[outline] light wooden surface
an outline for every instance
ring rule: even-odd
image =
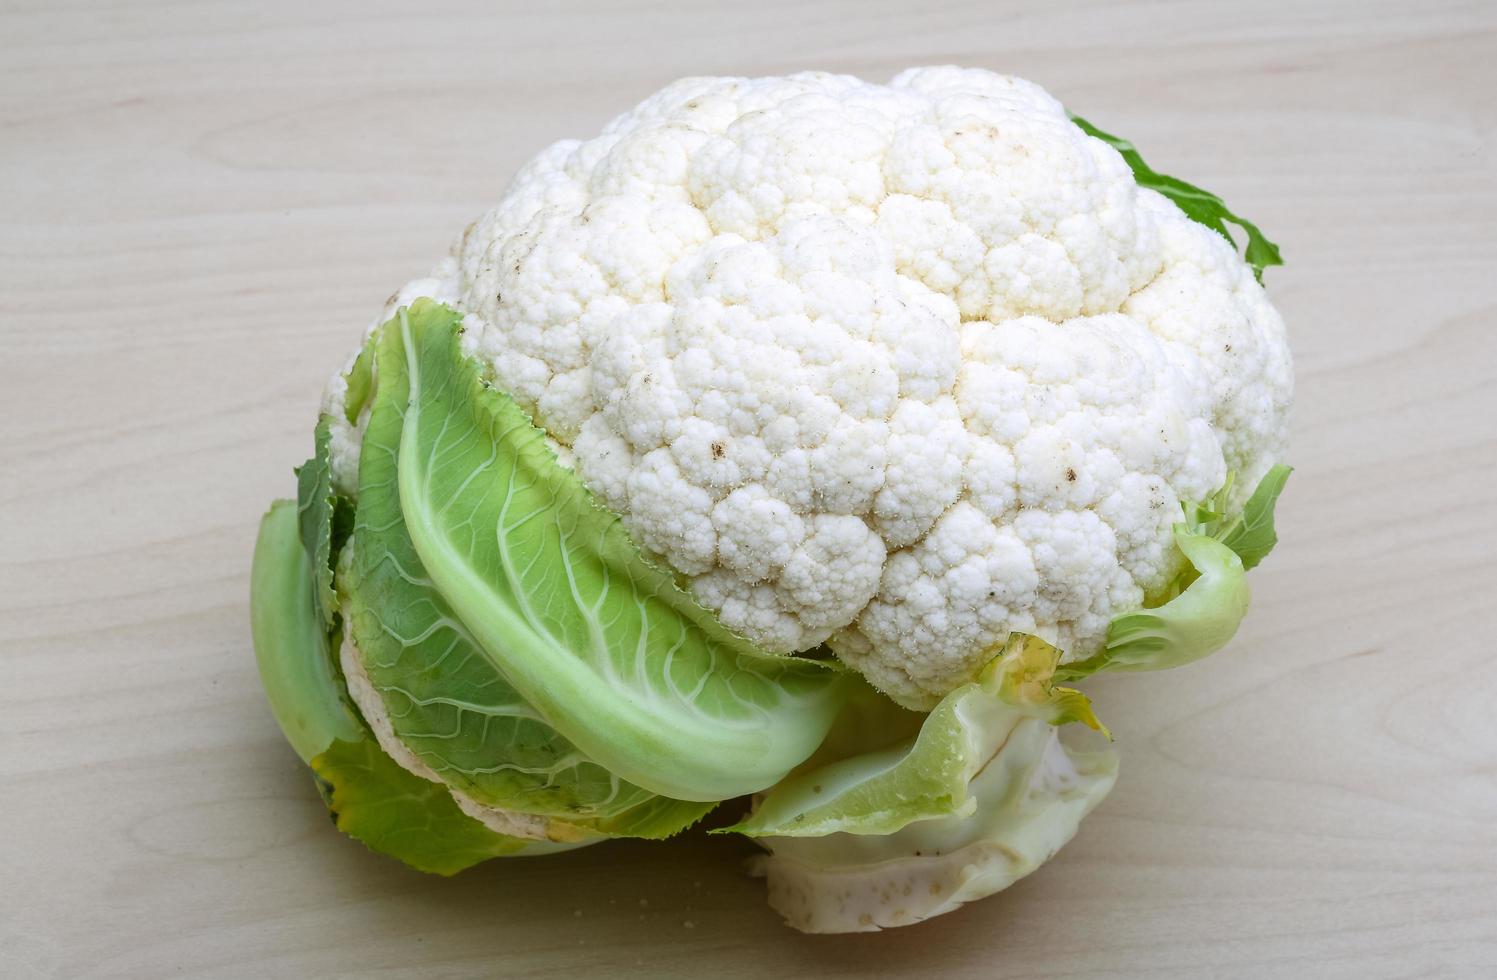
[[[5,0],[0,5],[0,833],[0,974],[9,977],[175,976],[908,977],[1497,977],[1497,86],[1497,7],[1490,3],[1256,3],[735,2],[717,5],[473,3],[430,4]],[[866,937],[808,938],[784,931],[737,865],[745,844],[695,836],[670,847],[624,843],[551,859],[494,863],[449,882],[409,872],[337,835],[261,700],[247,635],[247,569],[256,521],[307,451],[320,383],[391,288],[425,268],[525,157],[556,137],[582,135],[676,75],[828,68],[883,79],[907,64],[956,61],[1025,75],[1143,148],[1154,164],[1213,188],[1279,238],[1291,263],[1268,280],[1292,327],[1300,377],[1292,481],[1281,507],[1282,548],[1254,577],[1256,609],[1230,650],[1193,669],[1097,684],[1125,760],[1120,787],[1054,863],[1002,896],[916,929]]]

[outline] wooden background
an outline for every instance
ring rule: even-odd
[[[0,15],[0,971],[6,977],[176,976],[909,977],[1497,977],[1497,4],[1486,2],[1046,3],[741,0],[728,4],[255,2],[2,0]],[[551,859],[495,863],[449,881],[413,874],[337,835],[261,699],[249,643],[246,576],[257,519],[307,452],[320,386],[391,288],[425,269],[528,155],[559,136],[584,135],[676,75],[829,68],[883,80],[910,63],[981,64],[1034,79],[1104,127],[1134,138],[1155,165],[1217,190],[1281,241],[1290,264],[1268,281],[1292,328],[1301,388],[1281,550],[1253,577],[1256,609],[1231,649],[1192,669],[1096,684],[1125,759],[1120,786],[1056,861],[1006,894],[924,926],[870,937],[806,938],[783,929],[738,865],[746,844],[695,836],[668,847],[627,842]]]

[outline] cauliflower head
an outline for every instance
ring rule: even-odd
[[[560,141],[524,165],[494,208],[471,225],[431,276],[406,284],[375,323],[419,296],[436,298],[464,314],[464,350],[541,425],[590,490],[730,628],[772,652],[802,651],[824,644],[902,705],[926,709],[974,676],[1011,631],[1040,635],[1079,661],[1099,651],[1111,620],[1161,591],[1183,564],[1171,533],[1184,501],[1204,500],[1235,472],[1234,507],[1283,452],[1293,379],[1283,321],[1230,243],[1136,180],[1118,150],[1078,128],[1053,96],[1024,79],[950,67],[907,70],[886,86],[819,72],[771,78],[691,78],[668,85],[586,141]],[[346,375],[336,375],[326,393],[334,484],[353,491],[363,422],[345,419]]]

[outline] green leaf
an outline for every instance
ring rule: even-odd
[[[1229,471],[1223,485],[1203,501],[1198,502],[1186,500],[1181,501],[1184,528],[1191,533],[1220,538],[1219,532],[1228,519],[1228,506],[1236,478],[1236,471]]]
[[[1238,555],[1245,569],[1253,569],[1271,552],[1277,542],[1274,515],[1275,505],[1292,471],[1291,467],[1275,464],[1262,478],[1245,504],[1241,515],[1220,536],[1220,540]]]
[[[346,376],[347,387],[345,395],[344,414],[349,424],[353,425],[357,423],[374,390],[374,376],[375,348],[377,335],[371,335],[366,341]]]
[[[315,773],[324,783],[327,802],[337,827],[375,851],[395,858],[418,870],[449,876],[490,858],[534,855],[569,850],[592,841],[565,842],[537,841],[498,834],[461,811],[444,785],[420,778],[401,767],[378,747],[370,733],[353,741],[338,740],[310,763]]]
[[[334,568],[338,546],[346,536],[352,513],[352,505],[332,489],[329,455],[330,431],[328,418],[324,416],[319,421],[314,434],[314,456],[297,470],[298,493],[297,508],[300,538],[311,562],[316,608],[325,629],[331,631],[335,625],[337,602],[334,585]]]
[[[1104,650],[1089,659],[1059,667],[1057,678],[1076,679],[1107,670],[1134,671],[1169,669],[1199,660],[1221,648],[1232,638],[1248,608],[1250,595],[1242,561],[1233,550],[1210,536],[1192,533],[1183,527],[1176,527],[1175,540],[1197,576],[1181,593],[1162,605],[1122,614],[1111,620]]]
[[[251,570],[251,627],[258,669],[274,716],[289,742],[303,760],[309,762],[335,740],[358,738],[363,725],[349,708],[329,654],[327,630],[317,611],[314,576],[298,533],[298,511],[291,500],[276,501],[261,522]]]
[[[1072,113],[1071,120],[1086,134],[1101,140],[1117,150],[1133,171],[1137,185],[1157,191],[1172,201],[1190,218],[1220,234],[1237,249],[1237,244],[1228,228],[1228,223],[1237,225],[1246,235],[1245,261],[1252,268],[1259,283],[1266,267],[1283,265],[1283,260],[1278,246],[1267,238],[1256,225],[1232,212],[1221,198],[1199,187],[1155,171],[1146,163],[1134,145],[1129,141],[1102,131],[1083,118]]]
[[[979,683],[1010,705],[1057,726],[1077,721],[1111,739],[1111,735],[1094,714],[1090,701],[1081,691],[1053,685],[1063,652],[1038,636],[1015,632],[1010,634],[1001,653],[989,662],[979,677]]]
[[[917,820],[953,813],[970,813],[973,805],[966,788],[973,775],[1000,747],[1021,715],[975,684],[968,684],[944,698],[926,719],[916,739],[876,751],[864,753],[791,776],[771,789],[751,815],[736,825],[713,832],[734,832],[750,836],[820,836],[839,831],[886,835]]]
[[[362,458],[359,528],[364,528],[364,486],[377,493],[389,479],[388,456],[395,452],[400,510],[419,563],[399,562],[406,582],[432,586],[450,615],[441,627],[464,637],[461,659],[474,652],[491,685],[500,678],[586,758],[633,785],[682,800],[715,801],[764,789],[810,755],[826,734],[840,703],[840,672],[816,660],[767,656],[727,630],[677,586],[670,573],[646,561],[616,516],[596,503],[575,474],[557,462],[543,435],[511,399],[482,382],[477,364],[459,350],[459,315],[432,301],[419,301],[385,326],[378,345],[376,399]],[[468,706],[489,704],[491,690],[464,684],[425,685],[429,696],[409,696],[410,714],[439,703],[457,712],[427,738],[407,741],[429,754],[441,739],[460,750],[480,735],[461,726]],[[385,689],[411,689],[417,677],[432,673],[426,664],[385,662]],[[396,628],[394,636],[418,641],[420,635]],[[368,530],[382,528],[386,519],[370,516]],[[360,638],[377,631],[367,622]]]
[[[1256,566],[1275,547],[1274,507],[1293,468],[1276,464],[1267,471],[1236,517],[1227,514],[1236,474],[1229,473],[1222,487],[1201,502],[1182,501],[1184,520],[1174,528],[1176,541],[1189,565],[1157,595],[1152,595],[1145,608],[1113,618],[1104,650],[1091,658],[1059,668],[1058,677],[1074,680],[1104,670],[1162,670],[1199,660],[1227,644],[1247,611],[1250,595],[1244,572]]]
[[[1026,719],[1038,719],[1052,726],[1075,720],[1104,731],[1081,692],[1052,686],[1051,680],[1061,652],[1038,637],[1015,633],[975,681],[949,693],[925,719],[916,737],[883,749],[858,753],[793,775],[771,789],[747,819],[715,833],[735,832],[750,836],[825,836],[832,833],[891,834],[919,820],[972,814],[976,804],[968,785],[1001,753]]]
[[[352,705],[336,673],[329,648],[329,636],[317,614],[311,562],[300,538],[298,512],[291,500],[276,501],[262,521],[251,574],[251,621],[258,668],[272,711],[288,741],[318,777],[320,789],[340,828],[377,850],[425,871],[449,874],[489,857],[563,850],[565,846],[499,835],[460,811],[446,788],[411,774],[386,755]]]
[[[398,463],[409,390],[401,331],[384,327],[379,334],[379,384],[361,452],[359,504],[342,589],[348,604],[351,634],[365,669],[385,705],[396,735],[446,783],[483,804],[558,819],[608,835],[667,837],[700,819],[713,804],[667,799],[626,781],[588,757],[563,736],[518,693],[497,664],[480,647],[430,578],[408,535],[399,493]],[[457,321],[448,311],[428,304],[421,309],[439,325],[452,329]]]

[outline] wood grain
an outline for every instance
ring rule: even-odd
[[[0,972],[7,976],[529,976],[1350,977],[1497,977],[1497,7],[1489,2],[1143,3],[860,2],[436,4],[3,0],[0,20],[0,694]],[[745,844],[696,836],[669,847],[624,842],[552,859],[496,863],[450,881],[412,874],[337,835],[262,703],[248,642],[247,566],[257,518],[306,452],[320,384],[390,288],[423,269],[528,155],[555,137],[583,135],[675,75],[829,68],[884,79],[906,64],[981,64],[1036,79],[1105,128],[1130,135],[1156,165],[1217,190],[1282,242],[1290,264],[1269,282],[1293,329],[1300,388],[1293,458],[1299,469],[1280,508],[1284,545],[1254,577],[1256,610],[1229,651],[1188,670],[1097,685],[1126,761],[1119,788],[1055,862],[1004,895],[918,928],[868,937],[807,938],[783,930],[737,865]]]

